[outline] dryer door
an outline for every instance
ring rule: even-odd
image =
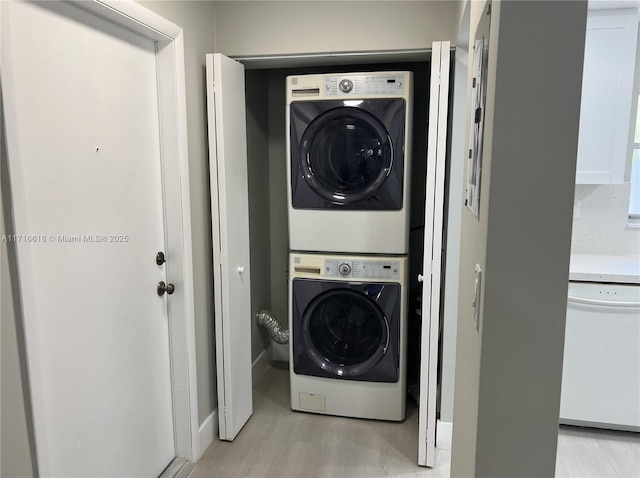
[[[302,174],[313,191],[325,199],[335,203],[344,204],[353,203],[370,197],[382,186],[391,170],[393,162],[393,151],[391,139],[384,125],[372,114],[361,109],[346,107],[338,107],[324,113],[312,122],[302,136],[300,166]]]
[[[295,102],[290,105],[289,125],[290,131],[290,179],[292,206],[297,209],[392,210],[400,210],[403,206],[403,196],[406,105],[404,100],[398,98],[342,101],[307,101]]]

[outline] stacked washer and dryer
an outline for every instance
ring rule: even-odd
[[[412,108],[412,72],[374,72],[365,73],[288,76],[286,118],[289,137],[287,148],[290,262],[289,277],[289,305],[291,405],[294,410],[352,417],[399,421],[404,419],[406,390],[407,290],[409,235],[409,181]]]

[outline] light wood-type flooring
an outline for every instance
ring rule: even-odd
[[[276,365],[269,369],[254,387],[254,414],[233,442],[221,442],[216,439],[198,462],[190,477],[197,478],[230,477],[271,477],[275,478],[314,477],[348,478],[365,477],[450,477],[450,450],[436,449],[434,468],[417,467],[418,410],[413,401],[408,399],[406,421],[399,423],[383,422],[292,412],[289,403],[289,380],[287,367]],[[559,434],[557,469],[557,477],[640,477],[640,435],[633,433],[601,431],[571,427],[562,427]]]

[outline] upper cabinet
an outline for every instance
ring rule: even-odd
[[[629,143],[630,121],[633,103],[638,24],[638,9],[621,9],[619,10],[595,10],[589,12],[587,24],[577,165],[576,182],[580,184],[618,184],[624,182],[628,162],[630,165]]]

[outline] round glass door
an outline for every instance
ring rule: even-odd
[[[352,107],[339,107],[328,111],[316,118],[305,131],[300,141],[300,167],[302,175],[315,193],[326,199],[339,204],[346,204],[365,199],[373,195],[384,183],[391,170],[393,162],[392,142],[386,129],[376,117],[366,111]]]
[[[362,374],[378,363],[385,353],[389,343],[389,325],[384,313],[374,301],[364,294],[347,289],[333,289],[317,296],[307,307],[302,318],[302,328],[306,350],[314,362],[323,369],[338,376],[352,376]]]

